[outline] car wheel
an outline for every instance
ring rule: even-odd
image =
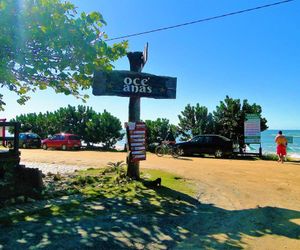
[[[218,158],[222,158],[223,156],[223,151],[221,149],[217,149],[215,152],[215,157]]]
[[[22,146],[23,149],[26,149],[27,148],[27,144],[25,143],[23,143]]]
[[[45,150],[47,150],[47,148],[48,148],[46,144],[42,144],[42,148]]]
[[[7,145],[8,148],[13,148],[13,146],[11,142],[8,142]]]
[[[67,146],[66,145],[62,145],[62,150],[65,150],[63,151],[67,150]]]

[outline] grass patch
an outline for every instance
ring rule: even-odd
[[[276,161],[278,160],[278,156],[275,154],[266,154],[262,155],[261,159],[265,160]]]
[[[162,180],[162,186],[166,187],[169,189],[194,197],[197,191],[194,183],[190,180],[185,179],[179,176],[160,170],[148,169],[144,169],[142,172],[142,177],[152,179],[161,178]]]
[[[278,156],[275,154],[264,154],[261,159],[265,160],[276,161],[278,160]],[[287,156],[286,159],[286,161],[291,162],[298,162],[300,161],[291,157]]]
[[[99,169],[91,168],[90,169],[77,171],[75,172],[77,176],[95,176],[99,175],[100,171],[102,173],[101,171],[103,171],[103,169]]]
[[[33,221],[41,219],[51,219],[59,217],[69,217],[76,219],[91,217],[99,215],[114,213],[121,215],[140,214],[150,213],[167,214],[171,211],[174,216],[179,215],[186,212],[194,207],[196,201],[191,197],[195,195],[195,190],[192,182],[178,176],[159,170],[144,170],[141,177],[148,180],[162,178],[162,187],[157,187],[149,188],[145,186],[143,181],[136,181],[132,180],[126,176],[126,170],[124,166],[112,164],[104,169],[91,169],[82,171],[78,171],[69,176],[60,176],[60,179],[55,176],[48,176],[53,180],[48,182],[43,199],[49,200],[49,204],[33,211],[24,211],[0,219],[0,224],[5,225],[15,224],[21,221]],[[63,199],[63,204],[54,200]],[[54,198],[51,203],[51,198]]]

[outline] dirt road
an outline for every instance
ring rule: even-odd
[[[300,210],[300,163],[286,163],[282,164],[272,161],[252,160],[239,160],[187,157],[177,159],[167,156],[161,157],[148,153],[146,161],[141,161],[141,168],[161,169],[167,171],[180,175],[186,178],[196,180],[199,184],[199,194],[201,202],[209,202],[226,209],[232,209],[251,208],[259,206],[273,206],[286,208]],[[115,162],[125,160],[127,153],[118,153],[86,151],[22,150],[21,155],[22,162],[35,162],[67,165],[80,167],[103,167],[109,161]]]
[[[147,154],[147,160],[141,163],[141,169],[146,168],[165,170],[196,181],[199,192],[198,197],[201,203],[208,204],[212,204],[216,207],[229,211],[254,211],[258,210],[262,207],[272,207],[280,210],[280,217],[283,221],[285,215],[289,218],[290,213],[300,213],[300,163],[294,162],[281,164],[274,161],[222,159],[189,157],[177,159],[166,156],[160,158],[153,154]],[[55,164],[61,164],[82,167],[103,167],[106,163],[110,161],[114,162],[123,160],[127,157],[125,153],[113,153],[101,152],[79,151],[66,152],[62,151],[22,150],[21,158],[23,162],[37,162]],[[262,237],[245,236],[241,239],[255,249],[300,249],[300,215],[299,218],[287,219],[295,228],[293,227],[294,237],[280,236],[271,233]],[[263,223],[281,223],[274,220],[274,214],[264,216],[269,219]],[[237,227],[238,222],[234,222],[232,227]]]

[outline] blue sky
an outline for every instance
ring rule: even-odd
[[[177,116],[187,104],[195,105],[197,103],[207,107],[211,113],[219,103],[227,95],[234,98],[248,99],[249,103],[257,103],[263,107],[263,116],[267,118],[269,127],[275,129],[300,129],[300,29],[300,2],[296,0],[289,3],[238,15],[151,34],[135,37],[129,39],[129,51],[142,51],[146,42],[149,42],[149,59],[143,71],[149,73],[177,77],[177,100],[160,100],[143,98],[141,105],[141,119],[168,118],[172,123],[177,124],[178,120]],[[79,12],[100,11],[108,24],[104,29],[110,38],[195,20],[275,2],[268,0],[238,0],[188,0],[184,1],[158,0],[124,0],[94,1],[70,0],[77,6]],[[16,103],[16,96],[8,91],[1,89],[7,103],[6,110],[0,113],[0,117],[12,118],[22,113],[53,111],[63,106],[83,104],[73,97],[67,97],[61,94],[56,94],[51,90],[42,91],[32,94],[32,98],[25,106],[21,106]],[[117,117],[123,122],[128,119],[128,98],[93,96],[90,89],[90,98],[86,105],[92,106],[94,110],[101,112],[105,109]],[[129,70],[128,58],[124,57],[115,63],[115,69],[122,70]]]

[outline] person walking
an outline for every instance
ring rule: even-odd
[[[278,162],[279,162],[283,163],[287,153],[286,151],[287,145],[287,141],[286,137],[282,134],[282,130],[281,132],[280,130],[275,138],[275,143],[277,144],[277,148]]]

